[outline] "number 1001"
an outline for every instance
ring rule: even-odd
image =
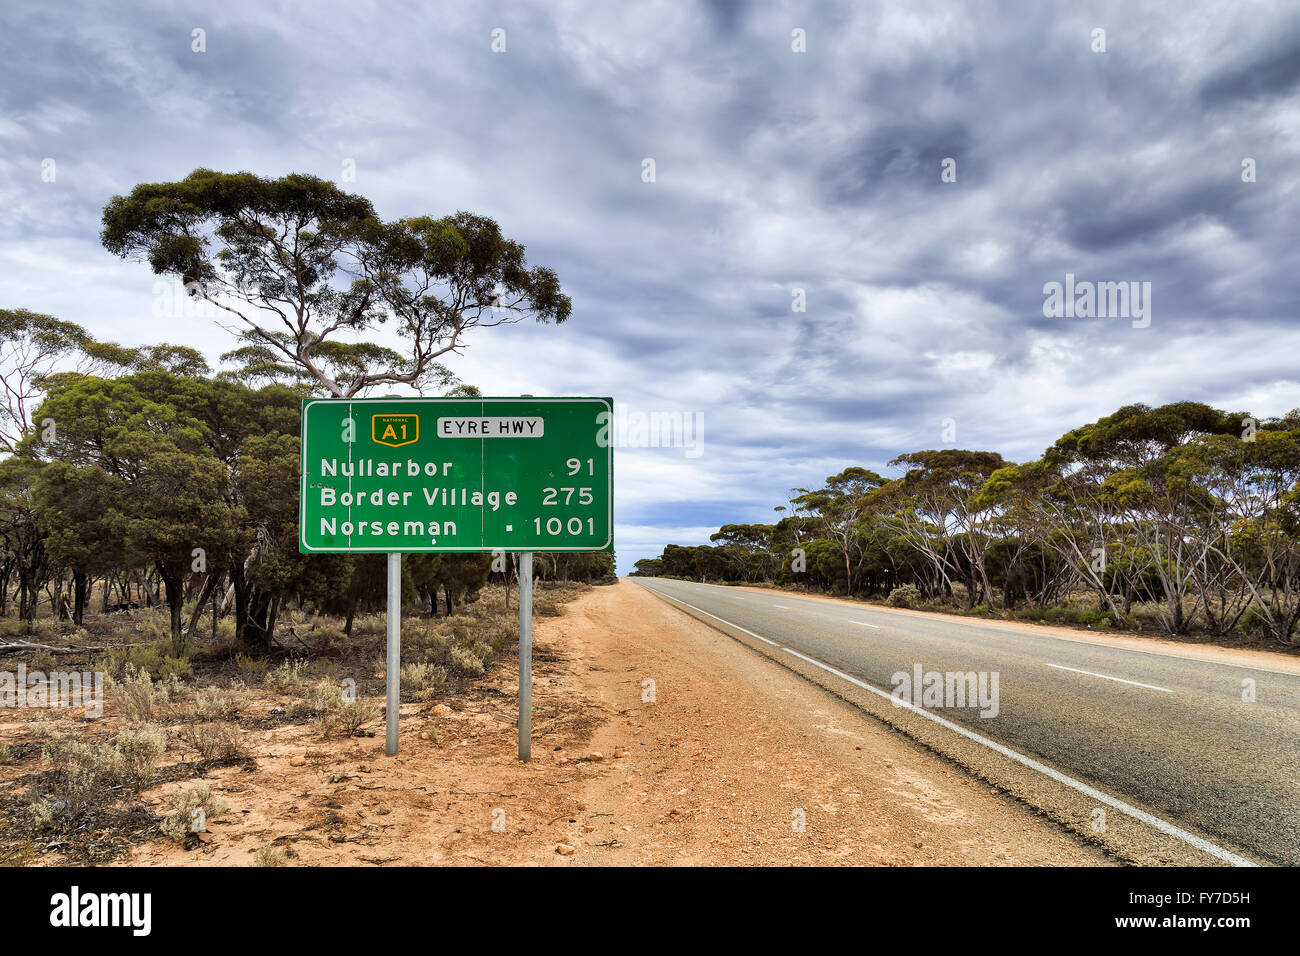
[[[549,517],[544,524],[542,518],[538,517],[534,519],[536,533],[540,535],[544,532],[549,535],[556,536],[566,532],[570,535],[582,535],[584,531],[588,534],[594,534],[594,518],[589,517],[585,519],[578,517],[572,517],[567,520],[567,524],[558,517]]]

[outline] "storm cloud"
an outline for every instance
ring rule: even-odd
[[[384,217],[471,211],[494,217],[536,262],[556,269],[575,308],[563,327],[520,325],[481,333],[453,369],[488,394],[609,394],[626,409],[703,415],[701,454],[678,448],[625,448],[617,453],[616,539],[622,571],[668,542],[696,543],[722,522],[768,520],[791,486],[812,486],[851,463],[882,470],[898,452],[940,446],[950,418],[958,446],[988,449],[1018,460],[1037,455],[1062,432],[1129,403],[1196,399],[1269,417],[1300,405],[1296,308],[1300,298],[1300,20],[1291,5],[955,3],[583,3],[285,4],[233,0],[219,4],[5,4],[0,20],[0,304],[52,313],[126,344],[185,342],[215,358],[231,347],[231,334],[209,318],[159,318],[154,277],[145,265],[116,261],[97,242],[103,203],[140,182],[178,179],[199,166],[277,176],[296,170],[332,179],[370,198]],[[1121,318],[1046,318],[1043,287],[1070,274],[1087,281],[1152,283],[1152,323],[1142,329]]]

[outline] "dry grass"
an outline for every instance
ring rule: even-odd
[[[256,773],[252,745],[256,734],[285,723],[311,723],[323,740],[363,735],[382,714],[385,631],[383,614],[359,615],[350,638],[344,637],[338,619],[308,617],[287,622],[277,639],[283,653],[292,647],[297,657],[250,657],[229,646],[233,633],[218,629],[218,642],[207,641],[202,631],[191,640],[191,655],[172,655],[162,609],[124,611],[89,621],[84,632],[53,622],[38,623],[37,633],[51,640],[105,645],[106,649],[85,656],[57,655],[57,666],[105,672],[109,707],[101,720],[80,720],[49,712],[29,719],[22,730],[0,744],[0,865],[55,861],[102,862],[123,855],[134,844],[151,839],[190,840],[197,809],[204,820],[220,815],[230,797],[197,778],[213,767],[236,762]],[[477,601],[444,618],[412,616],[403,619],[402,698],[423,703],[455,698],[488,672],[494,661],[515,656],[519,594],[512,590],[508,608],[503,587],[486,587]],[[558,613],[559,605],[588,590],[586,585],[538,589],[534,604],[538,615]],[[255,865],[287,865],[284,854],[270,844],[259,851]],[[146,803],[148,789],[166,781],[180,786],[152,808]]]

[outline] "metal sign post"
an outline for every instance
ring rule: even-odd
[[[386,717],[386,754],[392,756],[398,753],[398,739],[400,700],[400,642],[401,620],[401,552],[390,552],[387,556],[387,588]]]
[[[533,585],[533,552],[524,552],[519,555],[519,634],[518,749],[520,761],[529,761],[531,757],[531,673]]]

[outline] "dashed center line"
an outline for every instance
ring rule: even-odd
[[[1093,672],[1065,666],[1048,663],[1046,666],[1117,682],[1168,693],[1175,693],[1171,689]]]
[[[855,624],[872,628],[880,629],[880,626],[866,622],[854,620],[850,620],[849,623]]]

